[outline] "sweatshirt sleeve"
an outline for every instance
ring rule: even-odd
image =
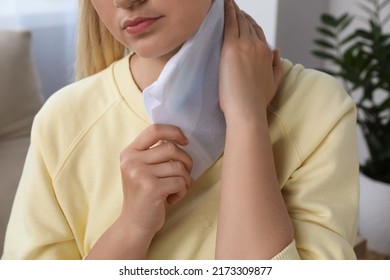
[[[295,240],[288,245],[288,246],[273,258],[271,259],[274,260],[299,260],[301,259],[299,253],[298,253]]]
[[[355,109],[351,107],[335,124],[324,139],[304,161],[299,169],[294,173],[285,189],[286,202],[294,225],[297,248],[302,258],[307,259],[356,259],[353,248],[357,232],[358,221],[359,175],[359,167],[356,144],[356,131],[355,127],[356,119]]]
[[[291,144],[290,155],[295,150],[295,166],[285,174],[282,189],[283,196],[293,224],[295,233],[295,241],[274,259],[290,259],[295,247],[301,259],[356,259],[353,248],[358,228],[359,174],[359,165],[356,136],[356,107],[352,99],[345,92],[340,84],[331,77],[314,71],[300,70],[296,71],[292,70],[290,74],[290,81],[285,86],[285,90],[292,94],[287,97],[282,106],[273,111]],[[283,151],[275,151],[280,170],[287,169],[282,163],[286,160],[281,156]]]
[[[81,259],[80,255],[71,231],[59,205],[52,184],[52,180],[50,172],[51,166],[46,162],[42,146],[45,141],[44,134],[40,133],[39,127],[36,123],[33,127],[30,147],[27,156],[23,172],[16,195],[7,230],[6,235],[4,251],[2,258],[15,260],[20,259]]]

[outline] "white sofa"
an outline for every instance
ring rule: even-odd
[[[0,30],[0,256],[2,255],[5,232],[9,217],[14,197],[22,171],[26,154],[29,146],[31,125],[35,115],[42,105],[43,101],[38,76],[36,72],[31,53],[31,33],[27,31],[22,31]]]

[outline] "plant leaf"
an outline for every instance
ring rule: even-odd
[[[315,42],[314,43],[319,46],[325,48],[327,48],[334,49],[335,47],[332,43],[326,40],[322,39],[317,39],[313,41]]]
[[[336,27],[337,27],[338,23],[339,23],[337,18],[332,15],[333,14],[326,13],[321,16],[321,21],[325,24],[329,26]]]
[[[349,14],[344,14],[340,19],[340,21],[338,25],[338,28],[340,32],[342,31],[352,23],[353,19],[353,17],[348,15]]]
[[[317,57],[328,60],[337,61],[337,57],[334,55],[330,53],[324,51],[318,50],[316,50],[311,53]]]
[[[372,33],[371,35],[371,33],[367,31],[362,29],[359,29],[355,31],[356,35],[364,39],[368,40],[372,40],[374,38]]]
[[[330,30],[324,27],[319,27],[318,26],[317,31],[320,33],[325,36],[329,37],[336,38],[336,34]]]
[[[340,46],[342,46],[350,42],[356,38],[357,36],[357,34],[353,33],[351,34],[345,38],[340,42]]]

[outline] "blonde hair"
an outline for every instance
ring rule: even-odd
[[[79,0],[79,15],[78,32],[76,56],[75,75],[77,80],[90,76],[108,67],[111,63],[125,56],[125,47],[120,42],[116,40],[102,22],[93,6],[89,0]]]

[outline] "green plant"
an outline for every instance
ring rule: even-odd
[[[354,96],[358,110],[358,124],[361,128],[370,154],[369,158],[361,167],[361,171],[367,176],[379,181],[390,183],[390,34],[384,31],[384,27],[390,20],[390,14],[385,12],[389,7],[390,0],[365,0],[359,4],[363,10],[365,27],[351,30],[350,25],[357,17],[348,13],[337,16],[326,14],[321,15],[321,25],[317,28],[320,38],[314,40],[316,47],[312,54],[328,62],[328,68],[320,70],[342,79],[347,91]]]

